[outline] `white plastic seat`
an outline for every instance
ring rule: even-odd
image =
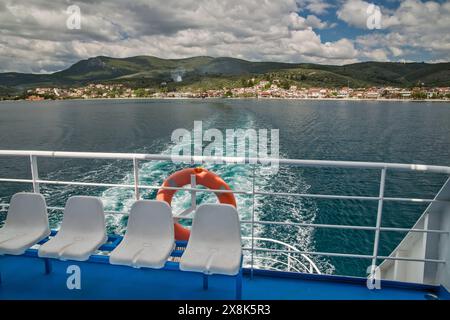
[[[107,240],[104,211],[102,202],[97,197],[79,196],[75,196],[68,199],[64,212],[63,220],[60,229],[54,237],[40,247],[38,251],[38,256],[45,258],[54,258],[62,260],[70,260],[85,261]]]
[[[220,274],[233,276],[239,273],[241,266],[241,255],[242,255],[240,222],[237,210],[233,206],[226,204],[205,204],[198,207],[194,218],[189,241],[186,249],[181,258],[180,265],[180,269],[184,271],[194,271],[206,274]]]
[[[174,247],[174,233],[173,218],[171,208],[165,201],[147,200],[141,200],[135,202],[131,207],[128,221],[126,234],[121,242],[110,254],[110,263],[117,265],[124,265],[136,267],[163,268]]]
[[[4,227],[0,229],[0,255],[6,254],[17,255],[23,254],[26,250],[50,235],[48,220],[46,203],[44,198],[40,193],[16,193],[11,200],[10,205]]]

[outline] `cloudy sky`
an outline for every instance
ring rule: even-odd
[[[353,0],[130,0],[79,1],[36,0],[0,0],[0,72],[10,71],[39,73],[52,72],[66,68],[81,59],[101,55],[120,57],[140,55],[152,55],[164,58],[178,58],[201,55],[234,57],[257,61],[311,62],[329,64],[343,64],[369,60],[386,61],[417,61],[438,62],[450,60],[450,1],[392,0],[377,1]],[[76,18],[67,9],[74,4],[80,9],[80,29],[76,29]]]

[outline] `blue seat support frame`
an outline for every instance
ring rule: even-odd
[[[243,272],[242,265],[243,261],[243,257],[241,254],[240,265],[239,270],[237,275],[231,277],[234,277],[236,282],[236,300],[242,300],[242,292]],[[209,274],[203,273],[203,288],[204,290],[208,290],[209,284]]]
[[[104,251],[111,251],[115,249],[124,238],[121,236],[113,235],[108,237],[107,242],[98,249]],[[243,259],[241,255],[240,267],[237,275],[233,276],[236,280],[236,300],[242,300],[242,283],[243,271],[242,267]],[[109,264],[109,256],[105,255],[97,255],[93,254],[86,262],[108,264]],[[175,248],[170,255],[173,257],[181,257],[185,250],[177,250],[176,248],[185,248],[187,244],[187,241],[176,241]],[[58,261],[57,259],[47,258],[43,258],[44,266],[44,273],[48,275],[52,272],[52,260]],[[178,262],[167,261],[163,269],[162,270],[180,271]],[[22,256],[38,258],[38,249],[28,249]],[[207,291],[208,285],[209,275],[203,273],[203,288]],[[48,237],[37,244],[42,244],[48,241],[50,238]],[[56,235],[56,231],[52,230],[50,236],[51,237]],[[2,282],[1,273],[0,273],[0,286]],[[111,267],[115,267],[112,264]]]

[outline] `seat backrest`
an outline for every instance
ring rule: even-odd
[[[59,233],[84,236],[82,235],[106,235],[105,218],[102,201],[97,197],[83,196],[73,196],[68,199],[65,207],[63,219]]]
[[[174,231],[172,211],[170,206],[165,201],[151,200],[140,200],[135,202],[134,202],[130,210],[130,216],[129,216],[125,238],[136,240],[152,239],[158,242],[168,240],[173,241],[174,237]]]
[[[41,194],[35,193],[30,193],[22,192],[14,195],[11,199],[10,205],[5,223],[5,227],[13,227],[18,229],[44,231],[49,230],[48,216],[45,198]]]
[[[197,209],[194,218],[189,241],[191,245],[205,245],[213,247],[223,247],[232,248],[236,250],[241,250],[241,229],[238,212],[235,207],[227,204],[202,204]]]

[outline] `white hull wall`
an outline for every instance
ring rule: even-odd
[[[380,266],[381,278],[387,280],[393,280],[407,282],[429,284],[443,284],[449,291],[450,287],[450,238],[449,234],[426,233],[420,232],[409,232],[394,251],[390,255],[390,257],[396,257],[422,259],[446,260],[446,263],[422,262],[391,260],[385,260]],[[413,229],[420,229],[441,230],[450,231],[450,180],[449,178],[434,199],[443,202],[434,202],[430,204],[415,224]]]

